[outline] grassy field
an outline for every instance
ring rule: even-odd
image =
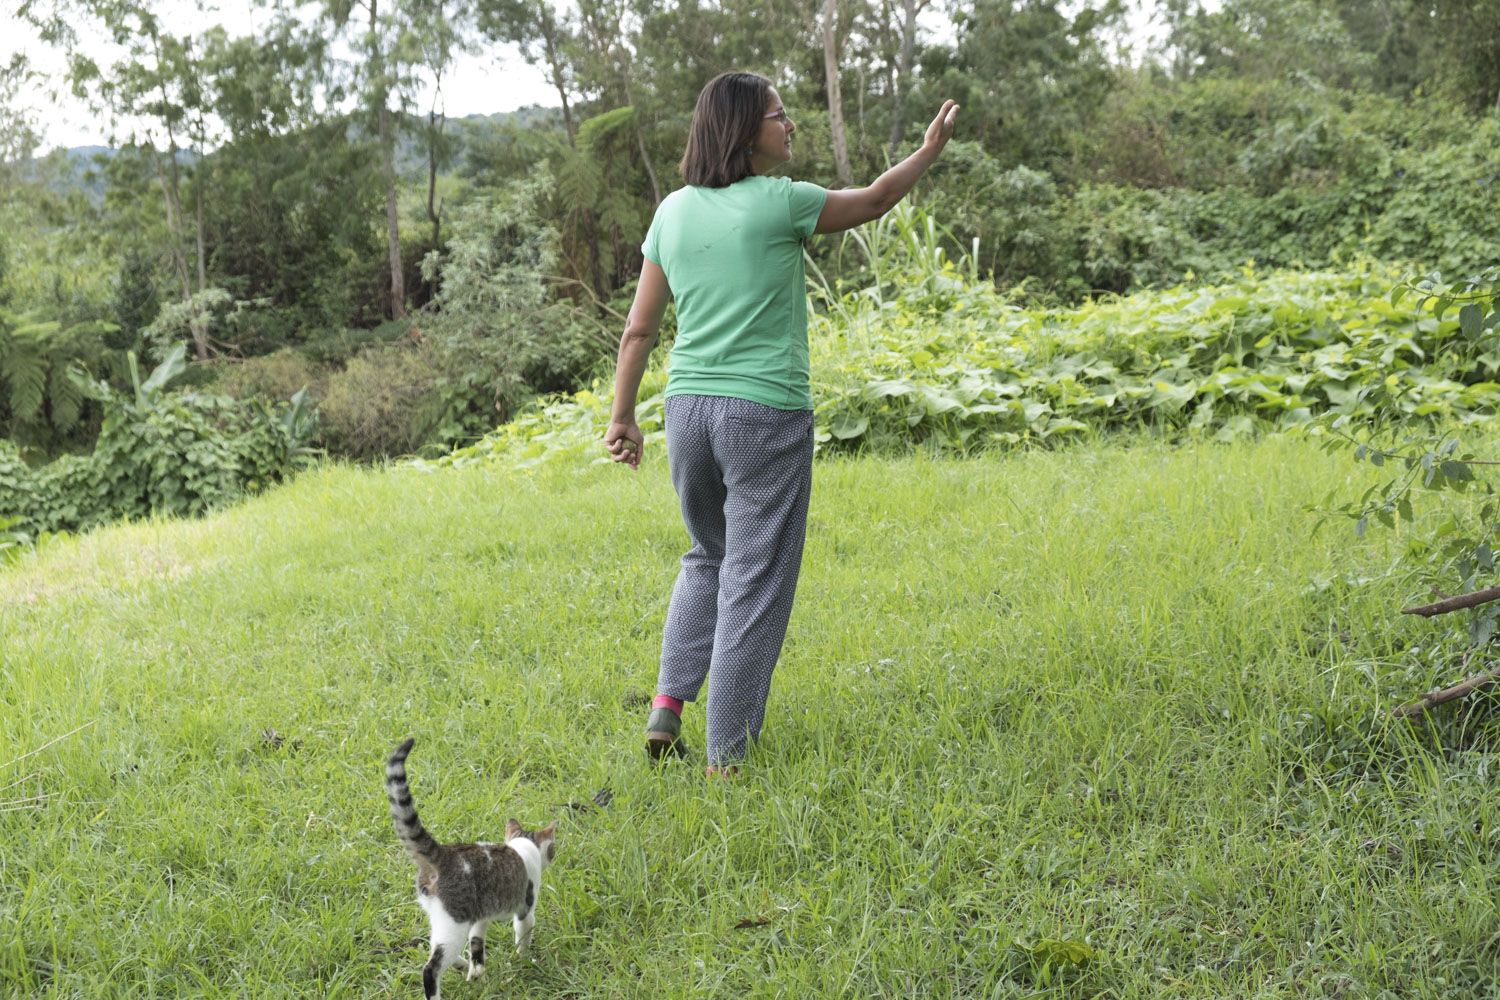
[[[648,768],[640,737],[671,580],[685,541],[659,451],[639,475],[601,465],[524,474],[482,467],[437,472],[325,470],[209,520],[121,526],[50,547],[0,577],[0,881],[0,993],[62,997],[419,997],[426,926],[385,809],[381,762],[404,735],[418,737],[410,768],[418,808],[440,839],[496,838],[509,815],[531,825],[560,817],[560,853],[543,886],[533,961],[516,961],[496,926],[486,981],[445,980],[445,997],[1475,997],[1500,991],[1495,857],[1500,828],[1487,739],[1445,751],[1416,731],[1382,722],[1389,707],[1442,678],[1413,651],[1437,626],[1396,616],[1405,586],[1387,574],[1395,540],[1335,526],[1313,538],[1302,505],[1365,471],[1293,441],[1089,448],[960,462],[847,460],[818,465],[806,567],[762,742],[738,781],[707,784],[699,762]],[[685,735],[702,747],[702,712],[690,707]]]

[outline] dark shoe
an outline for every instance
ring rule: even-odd
[[[668,707],[654,708],[648,719],[646,751],[651,758],[658,760],[669,757],[681,757],[686,755],[686,747],[680,738],[681,721],[679,716]]]

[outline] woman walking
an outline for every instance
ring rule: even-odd
[[[654,758],[679,751],[680,714],[708,679],[707,728],[708,774],[730,771],[760,734],[772,675],[784,640],[800,569],[811,484],[813,409],[809,380],[803,241],[811,235],[841,232],[880,217],[909,192],[952,136],[958,105],[945,102],[916,152],[865,188],[835,191],[768,175],[791,159],[794,125],[770,81],[756,74],[730,71],[710,80],[697,99],[681,169],[687,185],[661,201],[644,241],[641,277],[620,345],[613,408],[605,442],[614,460],[638,469],[644,442],[634,414],[638,391],[669,297],[676,299],[678,334],[671,354],[665,413],[669,469],[692,545],[682,560],[665,626],[656,698],[647,725],[647,750]]]

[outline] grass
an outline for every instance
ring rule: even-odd
[[[418,808],[440,839],[494,838],[510,815],[530,824],[561,817],[560,854],[541,892],[534,962],[516,961],[497,926],[486,981],[445,980],[445,997],[1473,997],[1497,990],[1495,759],[1482,740],[1443,750],[1421,731],[1382,722],[1389,707],[1442,678],[1414,652],[1435,626],[1397,617],[1403,585],[1387,573],[1394,541],[1334,528],[1312,538],[1301,505],[1367,471],[1289,440],[1253,444],[1084,448],[969,461],[844,460],[819,463],[805,571],[762,742],[738,781],[709,785],[698,766],[647,767],[640,734],[682,532],[659,451],[639,475],[599,465],[521,473],[478,467],[431,472],[328,469],[208,520],[124,525],[53,545],[0,575],[0,788],[0,849],[0,993],[64,997],[418,997],[426,927],[385,809],[380,765],[401,737],[418,737],[410,765]],[[691,708],[685,735],[702,747],[702,710]],[[608,807],[582,807],[603,787],[615,793]]]

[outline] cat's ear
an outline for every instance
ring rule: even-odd
[[[549,825],[537,831],[537,838],[540,840],[549,840],[554,838],[556,833],[557,821],[554,819]]]
[[[506,830],[506,839],[509,840],[523,835],[523,831],[521,826],[514,818],[507,821]]]

